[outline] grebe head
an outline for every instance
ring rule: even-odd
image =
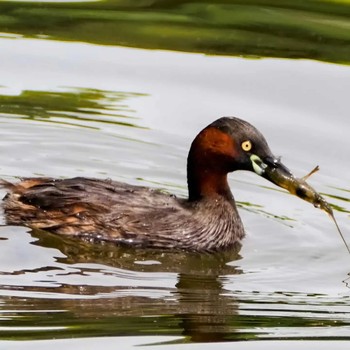
[[[247,122],[238,118],[232,117],[224,117],[215,121],[202,130],[193,141],[189,153],[187,163],[187,173],[189,192],[189,201],[198,200],[204,197],[220,195],[230,199],[232,196],[227,181],[227,173],[237,170],[245,170],[252,171],[280,186],[277,176],[270,177],[271,172],[265,170],[270,169],[283,173],[284,178],[293,176],[291,173],[272,153],[263,135],[253,126]]]

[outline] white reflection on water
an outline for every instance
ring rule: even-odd
[[[150,94],[151,98],[134,101],[132,106],[141,118],[140,124],[148,127],[191,137],[203,126],[219,116],[234,114],[250,121],[261,129],[276,150],[287,157],[294,164],[307,171],[317,162],[322,168],[329,165],[329,160],[336,156],[337,167],[329,166],[327,172],[333,175],[340,174],[347,168],[347,155],[344,151],[345,139],[339,139],[339,133],[350,126],[348,115],[348,92],[350,88],[350,67],[312,61],[272,59],[252,60],[229,57],[224,57],[102,46],[80,43],[65,43],[53,41],[21,39],[1,39],[0,48],[2,53],[1,78],[4,93],[19,93],[23,90],[57,90],[66,87],[91,87],[102,90],[126,91]],[[322,142],[326,139],[335,139],[334,143]]]

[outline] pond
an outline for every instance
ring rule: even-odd
[[[305,176],[317,163],[321,170],[310,178],[310,183],[331,203],[346,240],[350,243],[349,139],[346,134],[350,129],[349,108],[350,70],[347,64],[349,56],[349,22],[346,18],[350,8],[346,1],[284,2],[283,6],[273,1],[224,1],[213,4],[200,1],[139,1],[101,1],[72,3],[1,2],[0,27],[0,177],[14,182],[17,176],[91,177],[108,178],[129,183],[159,188],[186,197],[186,156],[193,137],[207,124],[221,116],[233,115],[247,120],[263,132],[272,149],[297,176]],[[241,250],[215,254],[134,250],[107,244],[93,244],[21,227],[2,225],[0,229],[0,348],[32,349],[70,347],[92,349],[98,347],[131,349],[143,344],[160,349],[207,349],[236,347],[240,349],[323,348],[345,349],[350,345],[350,258],[332,222],[325,214],[252,173],[236,172],[229,179],[247,232]]]

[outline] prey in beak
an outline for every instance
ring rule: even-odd
[[[306,181],[310,176],[319,170],[318,165],[309,173],[305,176],[301,178],[296,178],[287,167],[283,165],[279,159],[271,157],[266,157],[263,159],[256,155],[252,154],[250,158],[254,171],[259,175],[265,178],[278,186],[283,188],[302,199],[313,204],[317,208],[319,208],[327,213],[331,218],[335,224],[340,235],[350,255],[350,249],[342,234],[340,229],[334,216],[333,211],[329,203],[316,191]]]

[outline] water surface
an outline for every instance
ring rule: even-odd
[[[306,1],[284,0],[221,0],[217,1],[197,0],[180,0],[176,1],[156,0],[135,1],[131,0],[73,1],[48,1],[11,2],[5,1],[0,2],[0,31],[11,35],[18,34],[27,37],[56,39],[66,41],[81,41],[106,45],[117,45],[155,49],[166,49],[189,52],[255,57],[275,57],[308,58],[340,63],[349,63],[350,47],[349,0],[310,0]]]
[[[347,240],[350,241],[349,167],[348,150],[350,146],[346,133],[350,125],[348,114],[348,92],[350,88],[350,71],[348,67],[308,60],[267,59],[255,60],[233,57],[130,48],[35,38],[3,36],[0,40],[1,63],[0,68],[0,175],[13,182],[16,176],[40,175],[61,177],[80,176],[106,177],[131,183],[163,188],[180,196],[186,196],[186,157],[189,146],[196,133],[213,120],[224,115],[235,115],[250,121],[264,133],[273,151],[299,176],[303,176],[318,163],[322,169],[309,180],[334,206],[335,214]],[[215,255],[138,251],[108,245],[94,245],[25,228],[4,226],[0,227],[1,315],[0,335],[6,348],[28,348],[78,346],[88,349],[98,344],[107,348],[120,344],[126,349],[141,345],[157,344],[159,349],[189,347],[209,348],[233,346],[223,342],[236,341],[236,347],[258,349],[263,347],[292,348],[312,345],[321,349],[331,346],[338,350],[348,347],[350,338],[350,302],[349,285],[350,259],[332,223],[325,214],[252,174],[240,172],[229,177],[247,232],[241,251]]]

